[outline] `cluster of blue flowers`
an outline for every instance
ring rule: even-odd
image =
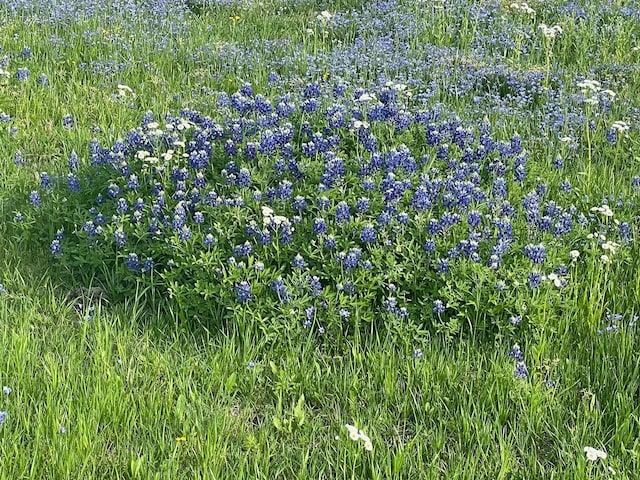
[[[583,235],[587,228],[602,227],[595,215],[567,202],[563,189],[528,175],[535,166],[518,134],[499,140],[486,120],[475,129],[455,118],[446,118],[437,110],[407,109],[402,85],[389,84],[375,91],[314,82],[272,97],[257,93],[247,84],[233,94],[218,94],[216,118],[188,109],[160,120],[146,113],[141,126],[107,148],[92,140],[87,157],[71,153],[66,174],[40,173],[40,188],[28,194],[33,210],[45,212],[59,189],[69,196],[68,208],[85,207],[86,215],[80,228],[65,223],[50,244],[51,253],[69,265],[79,261],[78,249],[82,244],[108,261],[125,266],[132,276],[153,278],[155,287],[171,289],[175,282],[197,286],[201,295],[246,304],[268,297],[279,305],[298,300],[315,309],[311,322],[322,315],[348,319],[350,303],[375,287],[372,279],[400,286],[394,296],[374,295],[380,303],[371,305],[371,314],[381,310],[391,315],[442,318],[456,313],[442,295],[452,271],[460,272],[472,265],[485,270],[498,292],[524,285],[537,290],[551,271],[560,285],[567,285],[569,240]],[[629,223],[622,222],[614,233],[627,242],[634,235]],[[422,309],[424,295],[430,296],[431,308]],[[519,325],[518,312],[512,312],[511,325]]]

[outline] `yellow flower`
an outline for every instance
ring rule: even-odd
[[[176,442],[181,443],[186,442],[186,437],[184,436],[179,436],[181,437],[176,437]]]

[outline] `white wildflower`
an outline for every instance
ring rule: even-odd
[[[601,450],[592,447],[588,447],[588,446],[583,449],[586,455],[587,460],[593,461],[594,462],[598,460],[599,459],[603,459],[603,460],[607,458],[607,453]]]
[[[550,27],[545,24],[539,24],[538,29],[542,31],[543,34],[547,40],[553,40],[562,34],[562,27],[559,25],[555,25]]]
[[[348,424],[344,424],[347,429],[349,433],[349,438],[354,441],[359,441],[360,437],[358,430],[355,426]]]
[[[617,132],[620,133],[625,133],[629,131],[630,129],[630,124],[626,122],[622,121],[616,121],[612,124],[611,128]]]
[[[325,23],[329,21],[333,18],[333,16],[329,11],[325,10],[319,13],[316,18],[322,22],[326,22]]]
[[[609,206],[609,205],[605,204],[599,207],[592,207],[591,210],[593,212],[597,212],[602,214],[607,217],[611,217],[614,215],[613,212]]]
[[[117,87],[119,96],[124,97],[130,95],[136,96],[135,95],[133,91],[129,86],[122,84],[118,84]]]
[[[377,99],[375,95],[374,94],[364,93],[358,98],[359,103],[360,102],[363,102],[376,101]]]
[[[373,445],[371,439],[361,430],[354,426],[349,424],[344,424],[349,433],[349,438],[353,441],[357,441],[362,440],[363,442],[364,449],[368,451],[373,451]]]

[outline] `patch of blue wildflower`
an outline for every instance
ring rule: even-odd
[[[333,85],[316,84],[267,98],[246,85],[231,95],[219,93],[218,109],[212,115],[187,109],[160,119],[148,112],[141,124],[108,147],[92,140],[84,154],[70,153],[66,171],[40,173],[40,180],[25,196],[26,219],[22,219],[23,228],[47,244],[55,266],[83,277],[85,282],[100,281],[116,297],[132,296],[142,285],[152,298],[165,298],[186,315],[221,318],[235,315],[290,322],[328,332],[347,331],[358,321],[383,323],[412,322],[452,335],[462,330],[510,332],[530,324],[511,321],[528,301],[550,311],[563,305],[563,286],[569,283],[576,265],[559,269],[592,222],[569,199],[566,187],[554,188],[526,171],[535,167],[519,135],[499,139],[487,121],[476,127],[425,109],[412,108],[401,86],[387,85],[372,93],[348,87],[335,96]],[[633,229],[628,222],[611,229],[610,235],[631,237]]]

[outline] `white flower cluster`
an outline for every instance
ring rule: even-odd
[[[612,124],[611,128],[620,134],[626,134],[630,129],[630,124],[626,122],[622,121],[616,121]]]
[[[274,215],[274,211],[270,207],[266,206],[261,207],[263,218],[263,225],[266,227],[273,225],[277,227],[278,226],[285,223],[288,223],[289,221],[287,217],[278,215]]]
[[[316,16],[316,19],[325,24],[332,20],[333,16],[329,11],[325,10],[321,12]]]
[[[540,24],[538,27],[539,31],[540,29],[547,40],[553,40],[561,35],[563,31],[561,25],[548,26],[545,24]]]
[[[603,204],[602,206],[598,207],[593,207],[590,209],[592,212],[596,212],[600,213],[606,217],[611,217],[614,215],[612,210],[611,209],[608,204]]]
[[[349,424],[344,424],[349,433],[349,438],[353,441],[357,441],[361,440],[364,442],[364,446],[365,450],[369,451],[373,451],[373,446],[371,440],[363,431],[358,429],[354,426]]]
[[[601,83],[595,80],[586,79],[577,83],[578,88],[580,88],[582,92],[585,97],[585,103],[592,104],[598,104],[600,95],[607,95],[611,101],[616,95],[616,93],[608,89],[601,89]]]
[[[117,86],[118,92],[118,96],[120,97],[124,97],[131,96],[135,97],[135,93],[134,92],[129,86],[122,84],[118,84]]]
[[[611,263],[611,257],[616,254],[617,250],[620,246],[620,244],[607,239],[605,235],[601,233],[591,233],[587,235],[588,239],[592,240],[596,240],[599,242],[600,246],[604,252],[600,257],[601,261],[606,264]]]
[[[607,458],[607,453],[601,450],[591,447],[588,447],[588,446],[583,449],[586,455],[586,458],[590,461],[596,462],[599,459],[603,459],[603,460]]]
[[[516,12],[520,12],[529,15],[533,16],[537,13],[525,2],[520,3],[516,2],[512,2],[508,7],[508,9]]]

